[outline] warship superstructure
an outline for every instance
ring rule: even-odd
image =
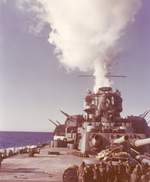
[[[63,136],[63,142],[65,143],[72,144],[74,148],[78,149],[81,153],[86,154],[91,154],[98,153],[109,146],[120,144],[127,143],[127,141],[134,147],[138,148],[139,152],[149,152],[150,150],[149,143],[150,145],[150,138],[149,127],[145,119],[145,115],[149,114],[147,111],[144,115],[134,116],[129,116],[125,118],[121,117],[121,113],[123,109],[122,106],[122,99],[121,94],[119,90],[114,90],[110,87],[100,87],[96,93],[89,90],[85,98],[84,103],[84,114],[71,116],[63,111],[61,111],[67,118],[63,127],[63,135],[61,131],[61,135]],[[58,136],[60,132],[54,132],[54,140],[62,140]],[[58,131],[59,124],[54,131]]]

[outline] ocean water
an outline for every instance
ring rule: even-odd
[[[51,141],[53,137],[53,133],[47,132],[8,132],[0,131],[0,148],[1,148],[18,147],[28,145],[33,145],[47,143]]]

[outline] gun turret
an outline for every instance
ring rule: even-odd
[[[59,111],[68,118],[67,119],[67,120],[76,121],[77,120],[77,116],[75,115],[70,115],[67,113],[61,110]]]
[[[59,126],[60,125],[62,124],[60,122],[56,120],[56,122]]]
[[[123,136],[114,140],[113,143],[116,144],[121,144],[129,139],[130,138],[126,135],[124,136]]]
[[[150,138],[145,138],[147,139],[140,139],[136,140],[133,142],[135,147],[138,147],[150,144]]]
[[[150,144],[150,138],[145,138],[147,139],[139,139],[131,140],[131,142],[130,142],[133,146],[138,147]],[[126,141],[130,139],[129,138],[126,134],[125,136],[123,136],[114,140],[113,143],[116,144],[121,144]]]
[[[150,113],[150,109],[141,114],[139,116],[143,118],[147,118],[145,117]]]
[[[67,117],[72,117],[70,115],[65,112],[61,110],[60,111],[61,113]]]

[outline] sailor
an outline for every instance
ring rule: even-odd
[[[147,176],[146,175],[142,175],[140,178],[140,182],[148,182]]]
[[[119,182],[120,178],[120,168],[119,164],[117,164],[115,174],[115,182]]]
[[[105,181],[103,182],[106,182],[106,165],[103,163],[101,163],[99,167],[99,181],[101,182]]]
[[[0,166],[1,168],[1,164],[3,159],[1,153],[0,155]]]
[[[87,182],[93,182],[93,172],[92,167],[94,166],[88,166],[88,177],[89,175],[88,180]]]
[[[114,170],[114,166],[112,165],[112,161],[109,161],[109,163],[107,164],[108,165],[108,168],[107,168],[108,171],[107,172],[108,174],[107,174],[107,182],[113,182],[115,178],[115,170]],[[109,170],[108,170],[109,169]]]
[[[130,177],[130,182],[140,182],[140,178],[137,172],[137,169],[135,168],[132,173]]]
[[[106,177],[106,182],[109,182],[110,169],[109,164],[108,166],[108,162],[105,167],[106,173],[105,171],[106,176],[105,179]]]
[[[120,177],[122,182],[126,181],[126,169],[124,164],[121,160],[119,165],[120,169],[120,176],[118,177]]]
[[[142,174],[142,169],[140,165],[136,165],[135,169],[137,172],[138,176],[141,176]]]
[[[85,166],[84,168],[83,181],[81,182],[92,182],[91,178],[92,179],[90,168],[90,166]]]
[[[98,181],[99,178],[99,173],[100,175],[99,170],[99,169],[97,164],[95,164],[92,169],[93,171],[93,181],[95,182],[99,182],[99,179]]]
[[[85,170],[84,172],[85,164],[85,162],[83,161],[79,167],[78,170],[78,181],[80,182],[84,182],[84,174]]]
[[[125,164],[125,171],[126,177],[126,181],[129,182],[130,178],[131,170],[131,168],[128,162]]]
[[[146,174],[146,180],[149,182],[150,182],[150,165],[149,167]]]

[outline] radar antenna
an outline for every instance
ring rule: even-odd
[[[105,77],[109,78],[113,78],[111,77],[116,78],[126,78],[128,76],[124,75],[114,75],[110,73],[106,74],[105,73]],[[78,76],[80,77],[88,77],[95,78],[94,74],[84,74],[82,75],[82,74]]]

